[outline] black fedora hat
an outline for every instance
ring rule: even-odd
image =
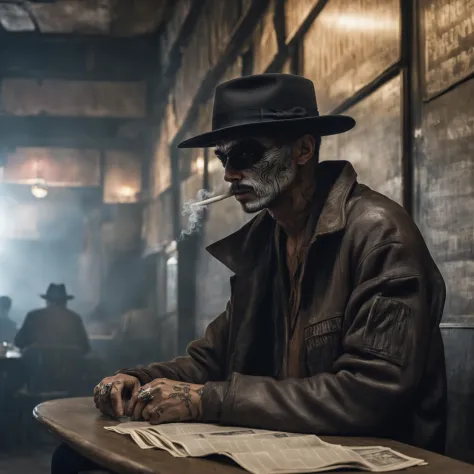
[[[66,288],[64,284],[57,284],[51,283],[48,287],[45,294],[40,295],[40,297],[48,301],[63,301],[70,300],[75,297],[67,294]]]
[[[195,148],[215,146],[219,141],[236,139],[248,136],[269,133],[293,132],[312,133],[322,136],[332,135],[345,132],[355,127],[355,120],[349,116],[339,115],[320,115],[318,111],[315,91],[313,82],[303,77],[289,74],[275,74],[271,73],[241,77],[222,83],[216,88],[214,100],[212,123],[212,131],[187,139],[179,144],[177,148]]]

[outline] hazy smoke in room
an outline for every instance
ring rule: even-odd
[[[182,240],[185,236],[190,235],[196,231],[201,227],[206,207],[211,204],[228,198],[232,196],[230,189],[210,192],[204,189],[198,191],[196,199],[189,200],[183,204],[183,208],[182,215],[188,216],[188,220],[186,228],[181,231],[179,240]]]
[[[29,206],[27,201],[23,201],[23,195],[8,194],[9,199],[5,219],[7,225],[4,238],[0,238],[0,294],[7,294],[13,299],[12,318],[20,325],[27,311],[44,306],[44,301],[38,296],[44,293],[49,283],[65,283],[69,292],[76,295],[76,299],[70,304],[74,308],[81,304],[82,296],[79,291],[77,277],[78,258],[82,245],[82,224],[84,213],[79,199],[68,196],[59,203],[52,198],[45,202],[35,202]]]
[[[187,201],[183,205],[182,216],[188,216],[188,219],[186,227],[182,229],[179,239],[181,240],[197,231],[201,227],[203,219],[207,206],[198,207],[193,205],[197,202],[214,196],[216,193],[202,189],[197,192],[196,199],[192,199]]]

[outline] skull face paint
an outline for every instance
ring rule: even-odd
[[[292,162],[292,152],[291,145],[277,146],[268,139],[255,139],[236,142],[227,142],[217,146],[215,152],[225,167],[227,172],[233,176],[229,180],[232,184],[231,189],[245,212],[252,213],[260,211],[266,208],[294,181],[296,174],[296,168]],[[243,159],[239,163],[239,154]]]

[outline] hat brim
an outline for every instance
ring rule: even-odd
[[[75,297],[71,295],[67,295],[63,298],[53,298],[45,294],[41,294],[40,297],[43,299],[51,301],[58,301],[71,300],[75,298]]]
[[[290,132],[294,130],[304,133],[313,133],[323,136],[328,136],[343,133],[352,129],[357,124],[352,117],[344,115],[322,115],[324,116],[296,118],[274,121],[266,121],[236,125],[219,129],[192,137],[178,144],[178,148],[204,148],[216,146],[221,141],[233,140],[252,136],[256,136],[268,133],[274,134],[278,134],[286,130]]]

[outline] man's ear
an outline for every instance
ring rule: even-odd
[[[296,163],[301,166],[306,164],[314,155],[315,151],[315,140],[313,136],[309,134],[306,134],[296,140],[294,148]]]

